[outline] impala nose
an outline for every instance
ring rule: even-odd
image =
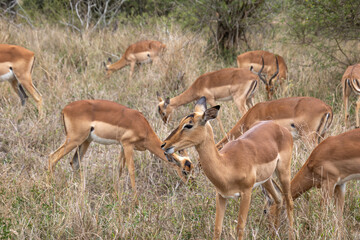
[[[161,146],[161,149],[166,150],[164,148],[166,144],[167,143],[163,143]]]

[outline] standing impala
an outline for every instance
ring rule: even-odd
[[[134,193],[135,199],[137,202],[137,194],[135,182],[135,170],[133,156],[134,149],[141,151],[148,150],[164,161],[172,161],[178,166],[174,166],[179,176],[184,182],[186,181],[183,175],[192,169],[192,164],[188,158],[175,155],[166,157],[160,147],[161,142],[143,115],[139,111],[131,109],[111,101],[101,100],[83,100],[70,103],[62,110],[62,115],[66,136],[65,142],[54,152],[49,157],[49,170],[52,173],[56,164],[60,159],[71,151],[76,148],[77,150],[71,162],[73,169],[78,171],[79,167],[79,161],[84,155],[89,146],[92,141],[103,144],[121,144],[122,148],[120,160],[120,176],[126,161],[130,175],[131,183]]]
[[[268,99],[272,99],[274,93],[276,89],[275,90],[274,84],[272,80],[277,76],[277,78],[282,85],[284,79],[287,79],[287,68],[286,64],[284,60],[281,56],[271,53],[267,51],[259,50],[255,51],[250,51],[242,54],[237,57],[237,63],[239,68],[250,68],[252,65],[255,71],[259,71],[262,66],[263,61],[265,62],[264,73],[271,77],[268,82],[264,79],[260,79],[265,83],[266,87],[267,95]],[[277,60],[278,62],[278,68],[277,65]]]
[[[295,176],[291,182],[291,195],[294,200],[301,196],[304,193],[315,187],[322,189],[323,199],[335,198],[338,220],[341,221],[343,217],[343,212],[346,187],[346,182],[352,180],[360,180],[360,153],[359,149],[360,135],[360,129],[355,129],[333,137],[329,137],[323,141],[314,149],[305,163]]]
[[[173,98],[166,98],[164,101],[157,92],[159,102],[158,107],[158,111],[163,121],[166,123],[170,121],[172,112],[178,107],[186,104],[198,99],[203,96],[206,97],[207,102],[212,106],[216,105],[216,100],[223,101],[227,101],[233,99],[243,117],[247,110],[246,106],[250,109],[253,105],[252,99],[258,84],[258,74],[260,77],[262,69],[261,68],[257,75],[246,68],[227,68],[221,70],[204,74],[197,78],[191,86],[181,94]],[[219,116],[217,117],[222,131],[225,136],[226,134]]]
[[[43,113],[42,108],[42,99],[41,95],[34,86],[32,82],[31,74],[35,58],[33,52],[19,46],[13,45],[4,44],[0,44],[0,82],[6,81],[10,82],[11,86],[20,98],[22,106],[23,104],[24,106],[27,96],[23,88],[30,94],[37,104],[39,115],[41,118]]]
[[[252,189],[258,185],[262,184],[265,188],[274,198],[279,210],[282,203],[281,197],[277,193],[271,179],[273,173],[276,172],[280,181],[284,198],[286,202],[289,221],[289,238],[292,238],[291,230],[293,225],[293,204],[290,193],[290,181],[291,175],[290,171],[293,142],[292,136],[288,130],[270,121],[266,121],[259,123],[239,138],[225,145],[222,150],[218,151],[215,146],[212,128],[208,121],[215,118],[221,106],[215,106],[206,110],[206,100],[203,96],[197,103],[195,107],[195,112],[182,119],[179,125],[167,138],[161,146],[165,151],[168,154],[194,146],[199,154],[201,165],[206,175],[215,187],[217,192],[216,197],[216,214],[214,239],[220,238],[227,199],[241,197],[240,212],[239,212],[237,229],[238,239],[242,239],[244,234],[244,230],[250,205]],[[278,216],[276,216],[275,227],[279,226]]]
[[[140,41],[133,44],[129,46],[120,60],[112,64],[111,63],[111,58],[109,58],[108,63],[105,67],[106,71],[107,78],[114,72],[130,64],[130,69],[129,78],[131,78],[135,68],[135,64],[142,63],[147,63],[152,61],[156,61],[160,54],[166,49],[166,45],[158,41],[144,40],[145,41]]]
[[[331,107],[320,100],[312,97],[290,97],[276,100],[258,103],[247,112],[237,123],[222,140],[216,144],[219,149],[230,140],[237,138],[259,121],[270,120],[286,128],[290,131],[296,134],[294,137],[308,137],[315,142],[320,143],[326,131],[332,123],[333,113]]]
[[[359,120],[360,98],[360,64],[354,64],[356,65],[349,66],[346,70],[341,80],[343,89],[343,98],[345,115],[344,120],[345,118],[345,127],[347,127],[347,123],[349,119],[348,110],[348,101],[349,97],[353,91],[357,96],[358,94],[358,99],[356,105],[356,128],[359,128]]]

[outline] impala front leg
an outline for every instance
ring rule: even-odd
[[[138,205],[137,192],[135,180],[135,168],[134,164],[133,155],[134,149],[132,145],[126,145],[128,146],[123,146],[124,150],[124,154],[126,162],[130,177],[132,189],[133,189],[134,197],[134,201],[135,205]]]
[[[220,239],[220,236],[222,231],[222,227],[224,215],[226,207],[227,200],[224,198],[218,193],[217,192],[216,199],[216,209],[215,226],[214,235],[213,239],[215,240]]]
[[[250,188],[245,190],[241,196],[240,210],[239,212],[237,229],[238,238],[239,240],[243,239],[244,231],[246,223],[248,213],[250,205],[251,199],[251,194],[252,188]]]

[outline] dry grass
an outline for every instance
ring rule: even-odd
[[[46,169],[48,155],[62,143],[64,135],[60,120],[60,111],[67,103],[81,99],[108,99],[138,110],[143,113],[162,140],[167,136],[174,124],[164,126],[155,112],[157,103],[156,90],[171,97],[180,93],[200,75],[206,72],[229,67],[206,52],[206,40],[205,36],[182,32],[176,27],[158,23],[147,26],[121,26],[115,33],[105,30],[91,34],[80,36],[69,31],[44,24],[41,28],[33,29],[24,26],[17,28],[0,20],[0,42],[24,46],[36,53],[36,62],[33,74],[34,83],[43,95],[46,117],[38,123],[36,109],[32,100],[28,101],[25,108],[20,107],[19,100],[7,83],[3,83],[0,92],[0,142],[0,239],[12,238],[19,239],[210,239],[213,232],[215,212],[215,189],[198,168],[193,172],[194,182],[184,185],[172,170],[148,152],[135,152],[136,176],[140,204],[136,209],[132,205],[132,194],[127,173],[119,179],[117,175],[119,147],[92,144],[82,164],[82,174],[73,173],[69,164],[69,155],[57,164],[54,181],[49,181]],[[335,108],[335,117],[329,134],[334,135],[344,131],[341,112],[339,78],[333,74],[336,69],[327,69],[316,71],[306,66],[312,63],[310,50],[297,48],[274,41],[259,41],[258,36],[252,46],[277,52],[289,62],[290,81],[286,96],[317,96]],[[319,190],[314,190],[295,201],[295,232],[297,239],[332,239],[336,237],[334,209],[332,205],[326,206],[325,212],[320,205],[321,195]],[[128,80],[128,67],[115,73],[110,79],[105,79],[102,62],[110,56],[120,56],[129,44],[142,39],[157,39],[167,44],[168,50],[160,65],[145,65],[137,69],[133,80]],[[352,239],[360,239],[360,216],[359,183],[353,182],[348,184],[344,216],[346,237]],[[248,239],[270,239],[267,220],[263,213],[263,194],[255,188],[246,229]],[[222,239],[234,239],[239,201],[230,200],[225,217]],[[313,149],[307,142],[296,141],[294,150],[292,171],[294,175]],[[222,103],[222,119],[228,131],[240,117],[234,103]],[[192,106],[178,108],[175,115],[177,119],[192,110]],[[278,238],[286,238],[287,234],[285,217]],[[257,94],[255,102],[265,100],[263,85]],[[221,135],[216,122],[213,122],[215,133],[218,141]],[[186,72],[183,82],[176,78],[179,72]],[[197,155],[193,149],[190,153],[196,164]]]

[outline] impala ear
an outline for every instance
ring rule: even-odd
[[[165,107],[170,104],[170,99],[171,98],[167,97],[164,103],[164,107]]]
[[[195,105],[194,112],[205,112],[207,108],[206,103],[206,99],[204,96],[202,97],[197,101]]]
[[[159,92],[157,91],[156,93],[158,101],[161,102],[164,100],[162,99]]]
[[[218,114],[218,112],[220,108],[220,106],[218,105],[215,106],[210,108],[205,111],[203,115],[203,119],[206,123],[208,121],[216,118]]]

